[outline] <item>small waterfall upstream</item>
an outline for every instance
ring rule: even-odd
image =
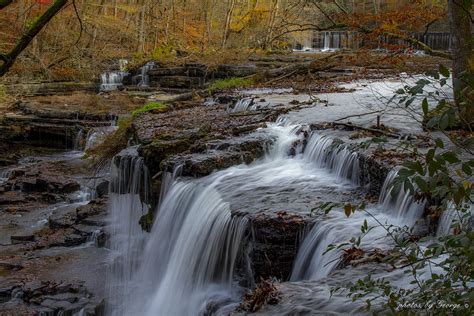
[[[240,99],[230,108],[227,110],[231,113],[242,112],[244,111],[255,110],[254,98],[243,98],[241,99]]]
[[[100,90],[103,91],[112,91],[117,90],[123,86],[122,82],[123,82],[124,77],[128,75],[128,73],[120,71],[116,71],[114,72],[108,72],[101,74],[101,81]]]
[[[6,168],[4,169],[0,169],[0,184],[7,182],[11,175],[12,171]]]
[[[126,59],[119,59],[118,62],[119,70],[102,73],[100,77],[101,80],[100,91],[113,91],[117,90],[123,86],[123,79],[130,74],[126,70],[128,62]]]
[[[156,63],[152,61],[148,62],[139,69],[139,74],[133,77],[132,79],[132,83],[135,84],[140,87],[147,87],[151,84],[150,83],[148,72],[153,69],[156,65]]]
[[[361,33],[350,31],[326,31],[318,32],[316,31],[309,34],[303,41],[306,44],[300,43],[295,43],[293,46],[298,50],[318,50],[323,52],[344,49],[356,49],[362,46],[366,45],[373,48],[379,48],[389,44],[404,45],[410,47],[414,45],[402,40],[387,36],[381,36],[375,41],[364,39]],[[434,49],[448,51],[452,49],[452,38],[450,32],[429,32],[427,33],[415,33],[409,34],[414,38]]]

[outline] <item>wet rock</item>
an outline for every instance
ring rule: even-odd
[[[44,178],[28,179],[24,179],[20,184],[23,191],[28,192],[42,192],[65,193],[71,193],[76,191],[80,189],[80,185],[77,182],[65,179],[51,179],[43,177]]]
[[[105,214],[107,211],[107,205],[106,200],[99,199],[97,200],[93,200],[88,203],[89,204],[83,205],[81,206],[76,209],[76,223],[84,223],[85,220],[91,217],[101,214]]]
[[[217,78],[236,77],[244,77],[255,74],[257,72],[257,68],[256,65],[251,64],[243,65],[233,65],[229,64],[227,65],[219,65],[215,75]]]
[[[162,163],[162,170],[171,172],[179,165],[182,176],[187,176],[198,177],[208,175],[216,170],[220,170],[243,163],[250,163],[264,155],[266,149],[271,144],[273,140],[262,136],[263,137],[232,139],[220,140],[204,142],[199,144],[195,144],[191,150],[196,151],[204,151],[204,153],[177,155],[170,158]]]
[[[49,243],[49,247],[72,247],[80,245],[86,242],[88,238],[87,239],[87,235],[81,234],[72,233],[68,234],[62,235],[55,240],[50,244]]]
[[[109,181],[107,180],[102,180],[96,185],[95,189],[97,196],[100,198],[108,194],[109,190]]]
[[[307,228],[312,225],[312,219],[308,216],[298,215],[283,211],[273,213],[260,213],[248,215],[250,221],[251,237],[247,242],[249,262],[253,273],[254,280],[266,279],[274,277],[283,280],[287,280],[291,274],[292,267],[297,254],[298,248],[303,236],[302,232]]]
[[[0,271],[18,271],[24,268],[20,265],[7,262],[4,262],[0,261]]]
[[[72,226],[76,221],[76,214],[75,210],[72,210],[68,212],[64,214],[65,213],[54,214],[49,217],[48,222],[50,228],[54,229],[67,228]]]
[[[17,236],[12,236],[10,237],[12,244],[23,243],[35,241],[35,236],[33,235],[15,235]]]

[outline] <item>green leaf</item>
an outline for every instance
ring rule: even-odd
[[[427,98],[424,98],[422,102],[422,109],[425,116],[428,114],[428,103]]]
[[[452,164],[457,163],[460,161],[457,156],[454,152],[446,152],[441,155],[441,156],[443,159]]]
[[[435,154],[435,149],[431,149],[427,152],[426,157],[426,163],[428,164],[432,162]]]
[[[444,142],[441,140],[443,139],[439,139],[439,138],[435,140],[436,147],[443,148],[444,148]]]
[[[450,76],[450,72],[449,69],[444,66],[445,65],[440,64],[439,66],[439,70],[440,74],[447,78]]]
[[[463,163],[462,165],[462,169],[465,174],[469,176],[473,175],[472,174],[472,172],[471,168],[468,163]]]
[[[429,186],[428,184],[423,178],[419,177],[415,177],[414,180],[414,181],[420,189],[422,192],[427,193],[431,190],[429,190]]]
[[[422,164],[418,161],[412,161],[404,163],[404,166],[411,170],[415,171],[416,172],[421,175],[424,175],[424,170]]]

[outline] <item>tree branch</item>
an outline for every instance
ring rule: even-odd
[[[30,43],[33,39],[47,24],[66,4],[69,0],[56,0],[52,6],[42,14],[39,18],[20,39],[14,48],[7,54],[2,56],[7,57],[2,59],[4,62],[4,64],[0,66],[0,77],[6,74],[13,65],[16,59],[22,52]],[[1,2],[6,0],[0,0]]]
[[[3,9],[9,5],[14,1],[12,0],[0,0],[0,10]]]

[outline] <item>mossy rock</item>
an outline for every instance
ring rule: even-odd
[[[138,149],[140,156],[144,157],[146,164],[152,173],[152,174],[156,174],[160,170],[160,166],[161,162],[170,156],[187,151],[193,142],[190,138],[186,137],[170,140],[155,140],[148,144],[142,146]]]
[[[140,225],[144,231],[150,232],[153,224],[154,218],[153,209],[150,207],[147,213],[144,215],[140,217],[139,222]]]

